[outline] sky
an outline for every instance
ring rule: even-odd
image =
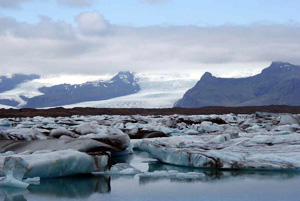
[[[183,72],[200,73],[209,71],[216,75],[225,77],[244,76],[254,74],[266,67],[273,61],[282,61],[300,64],[299,52],[300,48],[300,12],[299,14],[300,1],[294,0],[183,0],[0,0],[0,62],[1,74],[24,73],[35,73],[44,75],[63,74],[77,74],[94,75],[110,73],[115,73],[121,70],[128,70],[136,72],[154,72],[177,73]]]

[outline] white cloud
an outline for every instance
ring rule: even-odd
[[[71,7],[85,7],[92,6],[95,2],[95,0],[57,0],[57,3],[60,4],[65,5]]]
[[[109,26],[109,24],[108,23],[100,13],[96,11],[91,11],[93,12],[86,12],[82,13],[75,17],[76,22],[77,22],[80,29],[83,33],[88,34],[94,35],[95,34],[100,34],[107,31]]]
[[[0,8],[19,8],[20,6],[20,4],[27,2],[33,1],[31,0],[0,0]]]
[[[55,21],[42,16],[39,23],[34,25],[18,22],[14,18],[0,17],[0,58],[1,74],[21,72],[28,73],[51,74],[63,73],[76,74],[93,74],[114,73],[120,70],[129,70],[137,72],[152,71],[171,71],[175,72],[200,71],[211,71],[216,74],[223,75],[227,72],[248,71],[260,69],[266,66],[270,61],[287,61],[300,65],[299,51],[300,53],[300,27],[296,25],[264,25],[232,26],[228,25],[211,27],[181,26],[162,27],[158,26],[137,28],[123,26],[111,25],[97,12],[81,13],[76,17],[77,25],[73,25],[60,21]]]

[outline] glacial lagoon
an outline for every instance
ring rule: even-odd
[[[132,176],[87,175],[50,179],[42,179],[39,185],[30,185],[27,190],[9,189],[0,189],[0,200],[23,201],[33,201],[72,200],[80,201],[82,200],[95,201],[103,200],[108,201],[118,201],[122,200],[139,201],[164,201],[168,200],[177,201],[186,200],[197,201],[201,200],[210,201],[231,201],[235,200],[244,201],[251,201],[255,200],[266,201],[300,201],[300,193],[299,189],[300,183],[300,172],[288,171],[220,171],[205,169],[199,169],[163,164],[153,159],[146,152],[135,152],[135,154],[127,157],[116,158],[115,162],[127,162],[134,167],[147,172],[175,170],[179,172],[197,172],[202,173],[206,176],[201,179],[173,179],[162,177],[139,177],[138,175]]]

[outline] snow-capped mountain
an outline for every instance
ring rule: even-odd
[[[68,108],[79,107],[87,107],[110,108],[172,108],[177,100],[180,99],[187,90],[195,85],[198,80],[190,76],[182,75],[148,74],[137,74],[138,82],[137,82],[141,90],[137,93],[129,95],[102,101],[83,102],[64,106]]]
[[[8,104],[0,105],[0,108],[6,107],[48,107],[61,106],[70,108],[71,107],[89,107],[112,108],[171,108],[177,100],[182,97],[186,90],[194,86],[198,79],[189,75],[163,74],[146,74],[144,73],[134,74],[134,77],[125,75],[120,73],[112,79],[109,79],[110,75],[98,76],[67,76],[43,77],[17,85],[14,89],[0,93],[0,99],[7,100]],[[98,101],[93,101],[81,98],[81,97],[76,100],[72,99],[72,103],[66,103],[65,97],[74,97],[74,93],[84,97],[90,94],[100,94],[86,89],[91,88],[103,87],[105,88],[114,83],[116,88],[122,83],[126,86],[132,83],[134,84],[134,93],[127,95],[117,96],[106,100],[100,99],[95,99]],[[66,94],[63,98],[59,92]],[[56,100],[60,101],[53,105]],[[124,91],[124,87],[120,87]],[[66,82],[69,84],[64,84]]]
[[[73,84],[63,84],[57,85],[50,87],[45,87],[39,88],[39,91],[44,94],[28,99],[27,104],[23,107],[32,108],[55,107],[68,104],[72,104],[85,101],[94,101],[105,100],[118,97],[136,93],[140,90],[140,86],[136,83],[136,79],[131,72],[120,72],[108,81],[98,81],[88,82],[81,84],[71,85]]]

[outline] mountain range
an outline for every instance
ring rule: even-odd
[[[210,73],[206,72],[193,88],[187,91],[184,95],[175,105],[176,107],[194,108],[208,106],[250,106],[273,105],[300,105],[300,66],[293,65],[289,63],[281,62],[273,62],[270,66],[266,68],[259,74],[254,76],[243,78],[219,78],[214,76]]]
[[[140,88],[135,77],[132,72],[122,71],[110,79],[106,81],[98,81],[88,82],[81,84],[61,84],[48,87],[49,86],[45,86],[38,88],[39,94],[32,97],[27,97],[21,93],[15,95],[12,99],[9,95],[6,99],[2,92],[2,100],[0,97],[0,104],[5,105],[16,107],[19,107],[21,101],[22,103],[21,107],[26,108],[36,108],[53,107],[87,101],[95,101],[104,100],[136,93],[140,90]],[[24,80],[23,85],[28,80]],[[15,91],[18,93],[18,90]]]
[[[59,78],[60,82],[54,82],[50,83],[46,78],[35,74],[30,75],[16,74],[9,77],[5,76],[0,76],[0,108],[7,108],[11,107],[22,108],[44,108],[61,106],[66,108],[81,107],[116,108],[162,108],[179,107],[192,108],[208,106],[249,106],[272,105],[300,105],[300,66],[294,65],[284,62],[273,62],[270,66],[266,68],[259,74],[254,76],[242,78],[224,78],[216,77],[208,72],[204,74],[200,80],[181,74],[174,75],[164,74],[138,74],[126,71],[123,71],[110,78],[106,76],[102,76],[100,81],[99,76],[91,77],[82,76],[85,81],[65,84],[60,84],[65,80],[70,81],[70,78]]]

